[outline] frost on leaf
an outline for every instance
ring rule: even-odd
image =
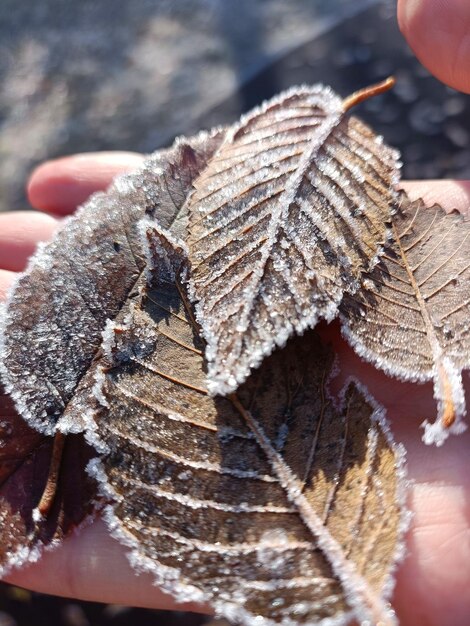
[[[359,120],[345,116],[345,111],[360,97],[356,95],[343,101],[327,87],[315,86],[291,89],[251,112],[229,130],[223,142],[195,183],[195,190],[188,202],[190,220],[188,245],[191,265],[191,298],[197,302],[196,313],[207,344],[209,391],[214,394],[226,394],[235,389],[275,346],[283,346],[290,335],[314,326],[319,318],[333,319],[344,292],[354,292],[359,286],[361,273],[373,266],[386,236],[395,196],[394,187],[398,179],[397,154]]]
[[[391,240],[386,246],[380,262],[365,281],[361,290],[354,295],[345,297],[341,309],[344,334],[359,354],[390,374],[405,380],[419,381],[434,380],[434,391],[438,404],[438,420],[433,424],[425,423],[424,441],[441,445],[450,432],[461,432],[464,428],[461,418],[465,413],[465,399],[462,384],[462,370],[470,367],[470,221],[458,212],[446,213],[438,204],[427,209],[422,200],[411,202],[403,192],[400,198],[400,207],[393,219]]]
[[[229,397],[211,397],[207,391],[203,344],[185,292],[186,261],[182,245],[173,245],[161,231],[146,227],[153,270],[141,302],[133,303],[124,330],[115,334],[98,377],[103,407],[87,437],[104,451],[101,460],[91,462],[90,473],[99,480],[101,493],[112,501],[105,514],[113,534],[131,548],[130,560],[138,570],[152,571],[157,584],[180,600],[210,603],[218,613],[240,624],[266,624],[346,624],[354,617],[360,622],[394,624],[387,601],[392,589],[391,573],[399,553],[403,527],[402,456],[391,440],[380,411],[353,382],[347,387],[340,410],[334,407],[326,388],[333,358],[312,331],[290,340],[285,348],[270,355],[237,392]]]
[[[0,545],[0,577],[4,576],[10,569],[38,559],[43,550],[55,547],[61,539],[78,527],[92,513],[96,487],[95,483],[86,475],[85,466],[94,453],[85,443],[82,435],[72,435],[68,437],[63,449],[61,470],[56,490],[46,515],[39,519],[35,514],[36,508],[43,495],[50,476],[51,459],[53,451],[53,439],[42,435],[28,426],[17,414],[10,399],[0,390],[0,522],[1,526]]]
[[[95,194],[64,226],[52,242],[40,248],[11,293],[0,339],[0,371],[4,385],[14,400],[19,413],[36,428],[49,435],[58,428],[65,432],[78,432],[83,429],[84,418],[90,407],[90,387],[107,320],[116,318],[127,301],[137,296],[135,287],[145,267],[137,223],[144,214],[158,214],[159,223],[182,234],[185,227],[181,209],[192,182],[220,141],[218,133],[175,142],[174,148],[152,155],[136,173],[117,178],[107,192]]]

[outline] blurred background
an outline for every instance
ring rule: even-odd
[[[169,144],[175,136],[234,121],[242,112],[292,84],[326,82],[343,96],[394,73],[398,83],[393,91],[363,104],[356,112],[403,153],[405,178],[470,177],[470,98],[449,89],[430,76],[409,51],[397,28],[393,0],[0,0],[0,210],[27,209],[24,185],[34,165],[46,159],[75,152],[118,149],[149,152]],[[56,599],[4,585],[0,587],[0,626],[178,626],[223,625],[221,621],[194,615],[152,611]]]
[[[470,134],[469,98],[450,90],[431,77],[414,58],[397,30],[394,0],[163,0],[0,0],[0,210],[26,208],[24,184],[34,165],[48,158],[80,151],[121,149],[150,152],[171,142],[175,135],[196,133],[201,128],[233,121],[240,113],[288,86],[300,83],[326,82],[344,95],[393,73],[399,82],[393,92],[365,103],[357,112],[403,152],[405,178],[424,178],[449,176],[470,178]]]

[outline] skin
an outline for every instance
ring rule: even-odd
[[[469,70],[470,50],[470,3],[466,0],[398,0],[398,18],[400,27],[409,44],[422,64],[439,79],[453,88],[470,94],[470,74]]]
[[[413,385],[393,380],[360,360],[341,338],[338,325],[321,328],[324,338],[332,343],[339,356],[341,372],[334,384],[337,391],[349,374],[358,377],[387,411],[396,440],[404,444],[408,453],[408,473],[412,482],[408,503],[414,517],[406,538],[407,556],[398,569],[396,587],[392,603],[402,624],[411,626],[466,625],[470,614],[470,464],[469,456],[470,431],[459,437],[453,437],[441,448],[427,447],[422,443],[420,425],[424,418],[433,419],[436,410],[430,385]],[[103,522],[98,519],[37,562],[11,574],[6,581],[37,591],[95,601],[165,609],[176,608],[172,599],[158,590],[148,575],[137,576],[128,563],[124,548],[109,536]],[[132,153],[99,153],[73,156],[44,163],[33,172],[28,185],[29,203],[43,213],[20,212],[0,214],[0,300],[4,298],[17,272],[21,271],[37,243],[51,238],[61,218],[69,214],[94,191],[105,189],[115,175],[135,168],[143,157]],[[467,0],[402,1],[398,3],[400,25],[411,46],[425,65],[448,84],[470,92],[470,73],[465,73],[464,60],[470,56],[470,5]],[[470,205],[470,183],[459,181],[425,181],[405,184],[412,198],[423,197],[427,203],[438,202],[448,210],[467,212]],[[205,610],[193,605],[177,605],[179,610]],[[465,379],[468,397],[470,382],[467,375]]]
[[[413,482],[408,503],[415,516],[406,540],[408,555],[398,571],[396,591],[393,604],[403,624],[466,624],[470,609],[470,566],[469,520],[470,516],[470,463],[468,459],[470,432],[459,437],[452,437],[441,449],[426,447],[421,441],[420,422],[436,413],[430,385],[413,385],[398,382],[362,362],[341,338],[338,325],[322,328],[323,337],[333,344],[340,358],[341,374],[334,384],[338,390],[347,376],[354,375],[362,380],[380,403],[386,406],[396,439],[403,442],[408,451],[409,475]],[[136,576],[128,563],[122,546],[108,536],[104,523],[98,519],[79,534],[68,539],[57,550],[45,554],[39,562],[11,574],[7,580],[17,585],[44,592],[90,600],[159,608],[174,607],[172,600],[154,587],[150,575]],[[84,179],[87,193],[106,187],[114,174],[127,170],[126,158],[132,169],[141,158],[137,155],[123,157],[120,166],[116,165],[118,155],[112,155],[113,167],[107,156],[90,154],[64,158],[46,163],[33,173],[29,185],[29,195],[32,205],[43,211],[48,209],[61,216],[69,214],[76,202],[85,200]],[[57,228],[59,219],[44,213],[21,212],[0,214],[0,295],[7,291],[17,271],[22,269],[37,242],[49,239]],[[464,212],[470,204],[468,184],[446,181],[407,184],[410,196],[424,196],[428,202],[440,201],[447,209],[456,208]],[[188,606],[189,610],[201,610],[201,607]]]

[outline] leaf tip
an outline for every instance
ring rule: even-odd
[[[467,425],[461,421],[454,421],[450,427],[446,426],[442,418],[440,418],[431,424],[427,419],[420,425],[424,430],[422,438],[423,442],[427,445],[435,445],[438,447],[442,446],[448,438],[450,434],[461,434],[467,430]]]
[[[439,411],[437,420],[433,423],[429,423],[426,419],[421,426],[424,428],[423,441],[427,444],[434,444],[439,447],[446,441],[450,434],[461,434],[466,430],[467,426],[462,420],[466,413],[465,394],[463,387],[461,372],[448,357],[444,357],[441,362],[437,365],[435,370],[434,393],[435,397],[438,401]]]

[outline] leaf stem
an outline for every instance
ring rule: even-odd
[[[56,495],[60,470],[63,454],[63,452],[66,435],[61,432],[57,432],[54,437],[54,439],[50,467],[45,487],[39,502],[36,508],[41,517],[46,517],[51,509]]]
[[[394,77],[391,76],[381,82],[357,91],[343,100],[343,110],[345,113],[353,107],[370,98],[383,93],[394,87],[396,81]]]

